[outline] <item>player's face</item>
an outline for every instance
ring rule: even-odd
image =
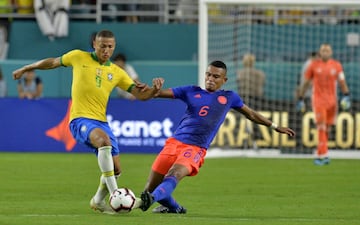
[[[110,59],[111,55],[112,56],[115,49],[115,40],[114,38],[98,37],[97,37],[94,42],[94,46],[95,52],[97,56],[100,63],[103,63]]]
[[[221,88],[223,84],[227,81],[226,72],[224,69],[216,67],[210,65],[207,69],[207,70],[205,74],[205,89],[210,92],[212,92],[216,91]]]
[[[332,57],[332,49],[330,45],[322,45],[320,48],[320,49],[319,53],[322,60],[326,61]]]

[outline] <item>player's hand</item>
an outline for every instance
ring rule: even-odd
[[[298,100],[296,107],[296,111],[299,112],[300,112],[304,113],[306,109],[305,103],[303,99],[299,99],[301,100]]]
[[[290,128],[284,127],[277,127],[275,130],[280,133],[286,134],[291,137],[294,137],[296,135],[295,131]]]
[[[136,80],[134,80],[134,82],[137,88],[140,89],[141,92],[145,92],[151,88],[146,84]]]
[[[22,68],[16,70],[14,71],[13,71],[12,75],[14,80],[16,80],[20,79],[25,72],[26,71]]]
[[[340,106],[342,110],[346,111],[350,109],[351,105],[350,97],[347,95],[346,95],[342,97],[340,102]]]
[[[154,78],[152,82],[153,84],[153,88],[157,90],[160,90],[162,87],[164,83],[164,79],[162,78]]]
[[[154,78],[152,82],[153,84],[154,91],[154,95],[155,97],[159,95],[162,87],[164,83],[164,79],[162,78]]]

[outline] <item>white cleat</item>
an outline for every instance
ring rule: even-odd
[[[95,201],[93,197],[90,202],[90,207],[95,211],[97,211],[108,214],[114,214],[116,213],[111,207],[106,204],[105,200],[101,201],[103,202],[97,203]]]
[[[132,209],[136,209],[140,207],[142,204],[142,200],[140,198],[136,197],[135,200],[136,198],[135,203]]]

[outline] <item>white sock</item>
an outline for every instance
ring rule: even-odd
[[[114,165],[111,153],[112,146],[105,146],[103,147],[98,148],[98,164],[102,173],[102,175],[104,178],[109,193],[112,193],[114,190],[118,188],[114,174]]]
[[[93,197],[96,203],[99,203],[103,201],[109,192],[106,185],[105,177],[102,175],[100,178],[100,182],[96,193],[95,193],[94,197]],[[121,174],[115,176],[116,181]]]
[[[94,196],[94,201],[97,203],[99,203],[103,201],[107,195],[109,193],[107,188],[105,179],[103,175],[100,177],[100,181],[97,191]]]

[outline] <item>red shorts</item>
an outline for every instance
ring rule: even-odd
[[[317,124],[321,124],[334,125],[336,120],[337,114],[337,106],[338,105],[334,104],[328,106],[320,105],[315,105],[314,103],[313,108],[313,109],[315,116],[315,120]]]
[[[198,173],[200,168],[204,162],[204,160],[206,153],[206,149],[196,146],[183,143],[171,137],[167,139],[165,145],[155,160],[152,166],[152,170],[156,172],[161,174],[166,175],[170,168],[175,164],[179,164],[185,166],[189,171],[189,176],[194,176]]]

